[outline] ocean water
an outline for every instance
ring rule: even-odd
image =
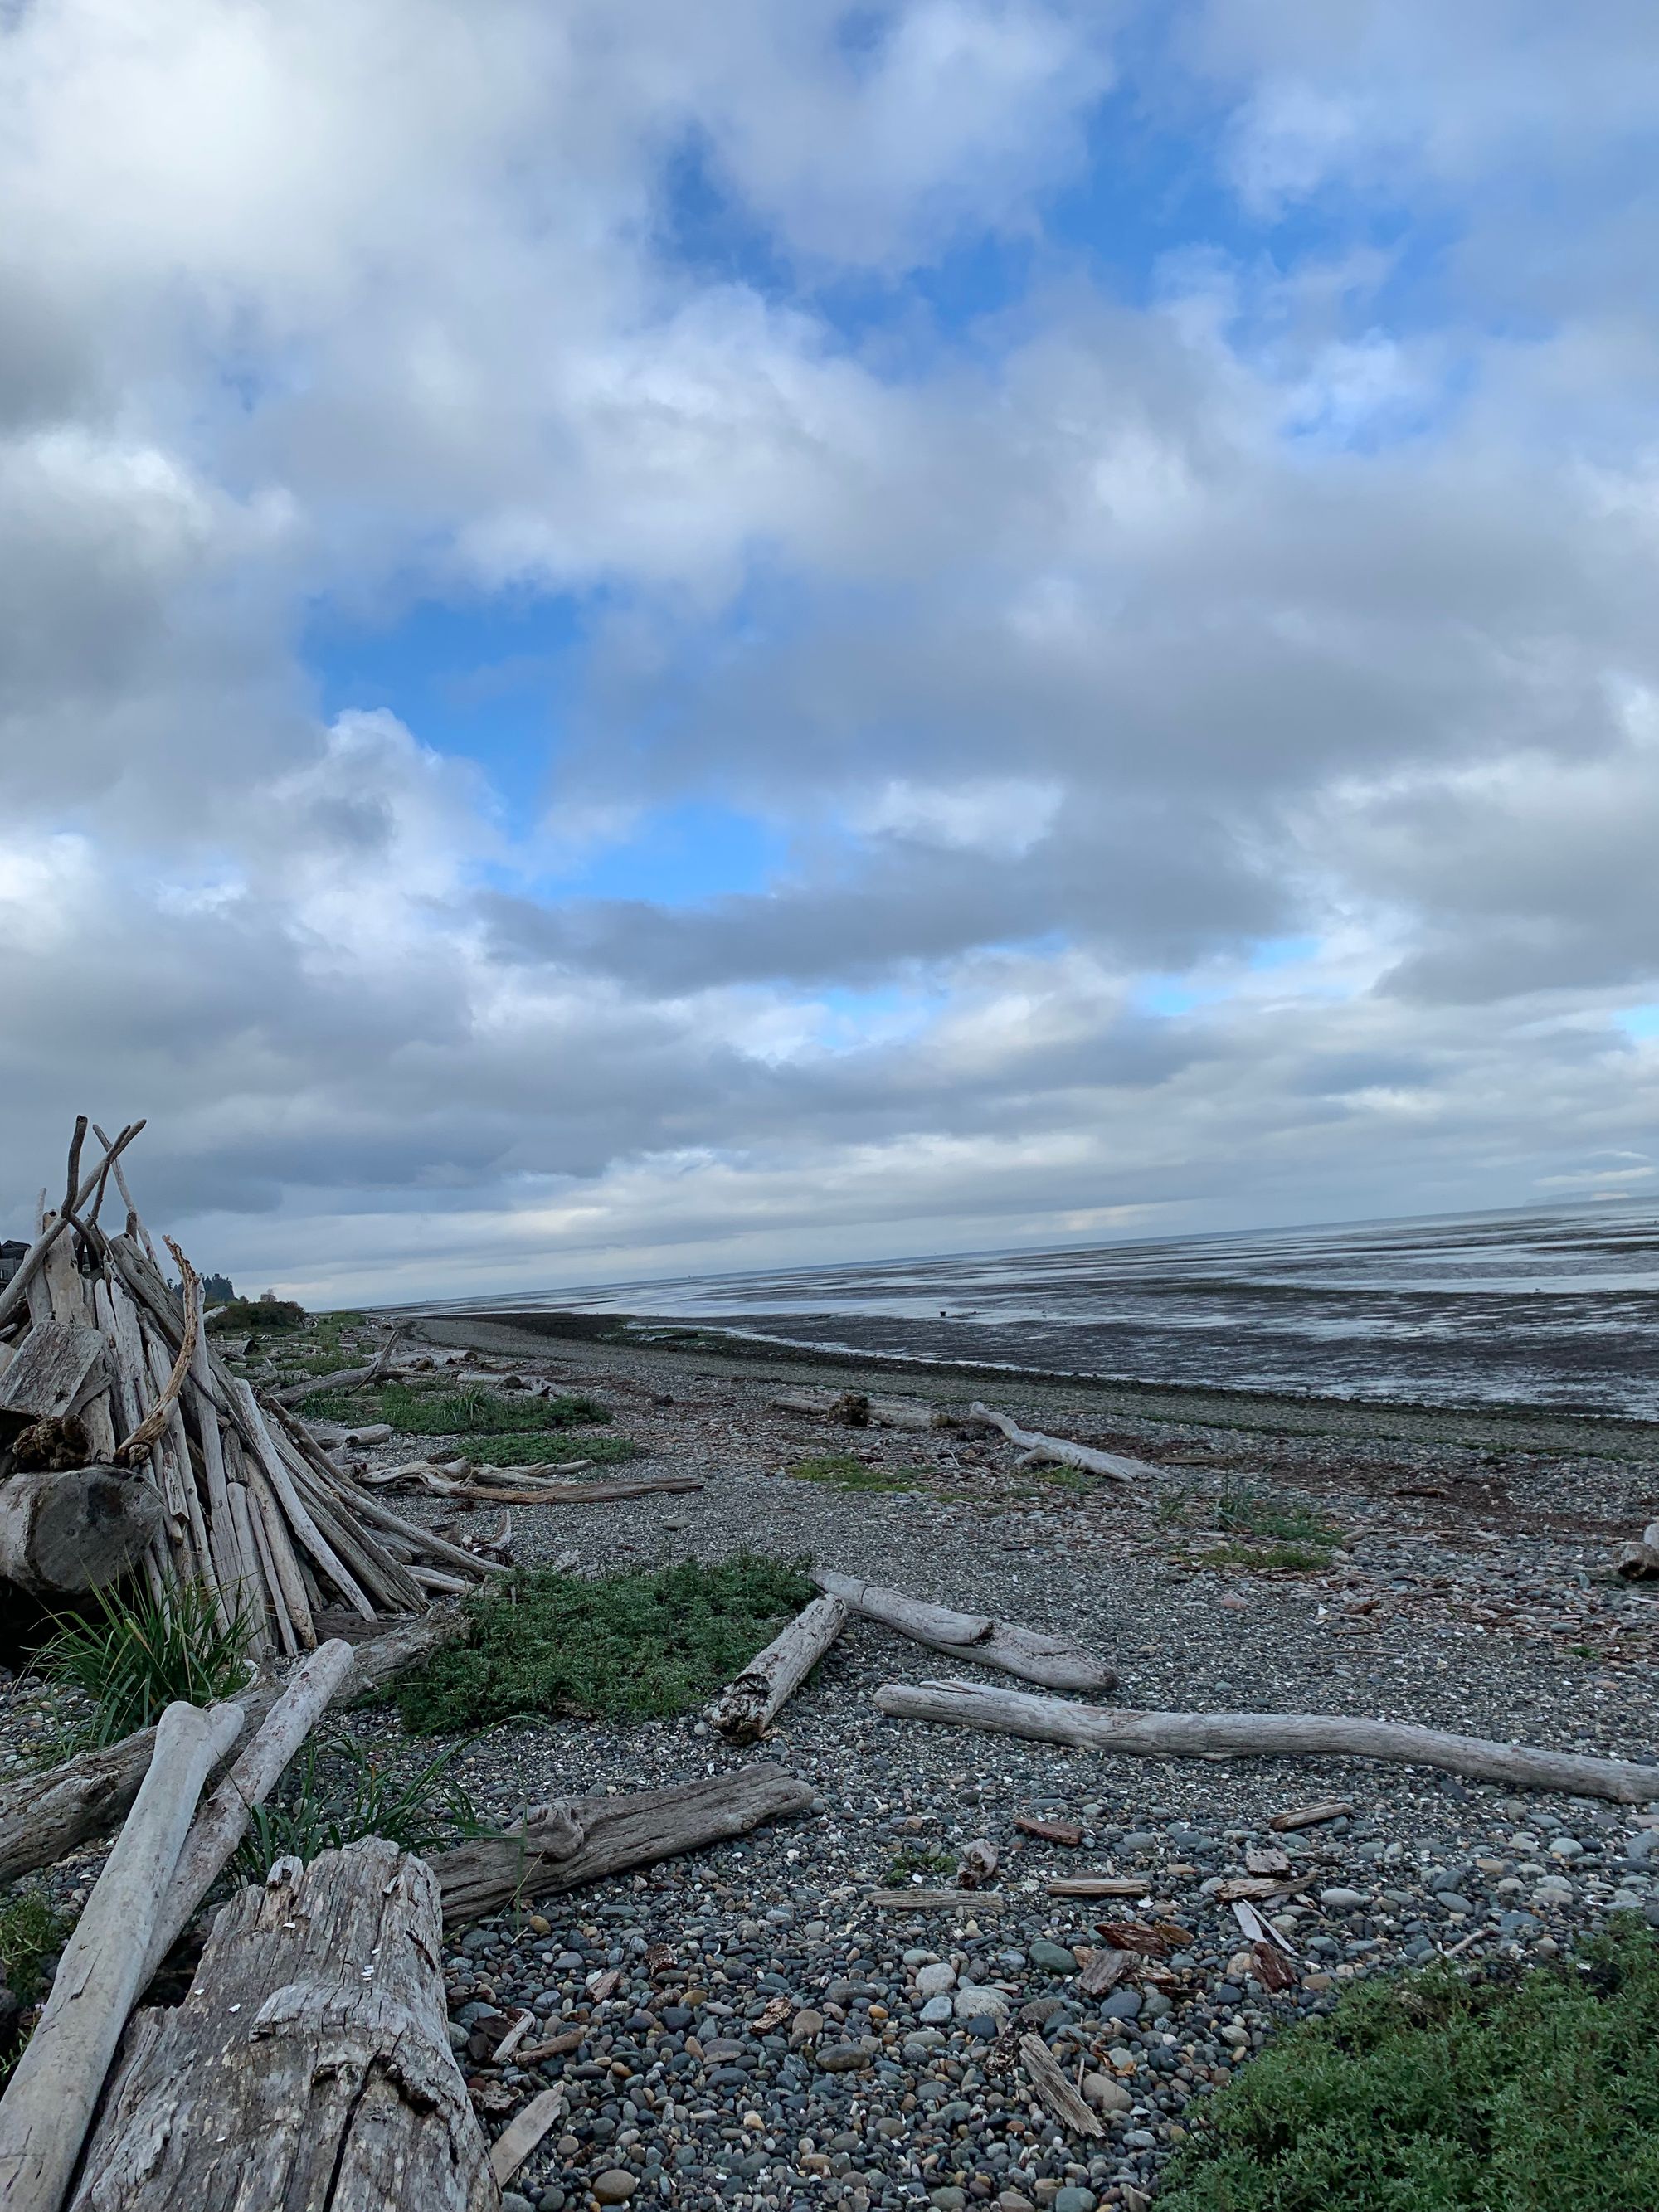
[[[635,1315],[643,1335],[654,1318],[819,1347],[1164,1383],[1469,1406],[1504,1402],[1659,1419],[1659,1205],[1623,1205],[1461,1216],[700,1278],[469,1303],[471,1310],[562,1310]]]

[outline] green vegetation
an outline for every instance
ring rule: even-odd
[[[920,1468],[885,1468],[868,1465],[849,1454],[831,1454],[805,1457],[789,1470],[793,1479],[828,1486],[848,1492],[894,1492],[915,1489],[927,1471]]]
[[[896,1851],[890,1861],[886,1876],[890,1886],[906,1886],[915,1875],[939,1881],[956,1875],[959,1860],[955,1853],[939,1849],[926,1849],[919,1845],[905,1845]]]
[[[1229,1486],[1216,1502],[1212,1516],[1215,1526],[1230,1533],[1288,1543],[1334,1544],[1340,1534],[1306,1507],[1278,1493]]]
[[[71,1921],[55,1907],[45,1890],[33,1886],[13,1891],[0,1900],[0,1979],[25,2005],[35,2002],[45,1994],[46,1984],[46,1962],[61,1948],[70,1930]]]
[[[103,1589],[94,1593],[95,1613],[88,1618],[62,1621],[39,1656],[39,1668],[50,1681],[76,1689],[93,1702],[94,1714],[80,1734],[87,1744],[108,1744],[155,1721],[168,1703],[181,1699],[204,1707],[234,1694],[251,1679],[248,1624],[240,1615],[227,1627],[220,1619],[213,1596],[202,1583],[172,1585],[160,1599],[145,1591],[122,1597]]]
[[[473,1731],[519,1714],[569,1714],[619,1719],[665,1717],[695,1709],[736,1674],[815,1594],[800,1562],[789,1563],[745,1553],[715,1565],[685,1560],[654,1571],[632,1571],[591,1580],[537,1570],[468,1599],[469,1632],[466,1643],[447,1647],[395,1686],[394,1695],[405,1726],[416,1732]]]
[[[1331,1553],[1326,1549],[1302,1544],[1249,1545],[1231,1541],[1199,1554],[1199,1565],[1218,1570],[1237,1566],[1259,1571],[1322,1571],[1332,1565]]]
[[[349,1735],[311,1739],[270,1800],[252,1810],[247,1836],[235,1854],[234,1871],[245,1881],[261,1882],[276,1858],[289,1855],[308,1863],[319,1854],[368,1837],[381,1837],[410,1851],[420,1852],[483,1830],[471,1796],[448,1770],[461,1745],[434,1759],[411,1777],[370,1757]]]
[[[642,1449],[633,1438],[612,1435],[571,1437],[544,1431],[526,1435],[491,1436],[471,1454],[477,1463],[507,1468],[570,1462],[591,1462],[600,1467],[618,1463],[640,1455]]]
[[[1610,1935],[1586,1943],[1575,1964],[1462,1980],[1447,1967],[1355,1985],[1325,2019],[1291,2029],[1216,2098],[1187,2110],[1194,2136],[1173,2163],[1158,2198],[1159,2212],[1650,2212],[1659,2201],[1659,1948],[1634,1917],[1617,1915]]]
[[[403,1434],[428,1436],[506,1435],[544,1432],[610,1421],[610,1410],[590,1397],[573,1395],[550,1397],[495,1392],[479,1384],[447,1392],[433,1382],[423,1386],[397,1382],[374,1392],[340,1394],[321,1390],[306,1398],[300,1410],[304,1419],[388,1423]]]
[[[303,1307],[294,1302],[280,1300],[268,1291],[257,1300],[234,1299],[216,1310],[210,1316],[210,1324],[215,1330],[244,1331],[264,1333],[303,1329],[310,1319]]]

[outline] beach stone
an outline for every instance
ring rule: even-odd
[[[1007,1998],[999,1990],[988,1987],[971,1985],[957,1990],[954,1999],[954,2015],[963,2022],[990,2016],[1001,2023],[1006,2021],[1010,2009]]]
[[[945,1961],[921,1965],[916,1971],[915,1985],[920,1994],[925,1998],[930,1998],[954,1989],[957,1979],[955,1968]]]
[[[1350,1887],[1337,1886],[1321,1890],[1319,1893],[1320,1903],[1327,1908],[1335,1911],[1351,1911],[1366,1902],[1361,1892]]]
[[[594,2197],[601,2205],[624,2203],[631,2197],[637,2185],[637,2178],[625,2169],[613,2168],[603,2172],[595,2177],[591,2185]]]
[[[951,2021],[955,2015],[954,2001],[951,1995],[942,1991],[929,1997],[920,2008],[918,2017],[927,2026],[940,2026]]]
[[[1133,2098],[1123,2087],[1109,2076],[1096,2073],[1085,2075],[1082,2085],[1082,2093],[1087,2103],[1101,2112],[1126,2112],[1133,2108]]]
[[[861,2046],[852,2045],[840,2045],[820,2050],[817,2057],[818,2066],[827,2072],[836,2074],[857,2070],[869,2065],[870,2055]]]
[[[1048,1972],[1068,1974],[1076,1971],[1076,1957],[1071,1949],[1042,1938],[1036,1938],[1030,1943],[1028,1954],[1030,1965]]]
[[[792,2047],[815,2038],[822,2033],[825,2021],[822,2013],[811,2008],[803,2007],[794,2014],[789,2031],[789,2041]]]
[[[1110,2021],[1132,2021],[1139,2018],[1145,2002],[1142,1992],[1133,1988],[1121,1987],[1111,1991],[1103,2002],[1100,2009],[1100,2018]]]
[[[1072,2184],[1060,2188],[1053,2197],[1052,2212],[1095,2212],[1097,2198],[1092,2191],[1085,2186]]]

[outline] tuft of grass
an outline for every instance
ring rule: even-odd
[[[423,1668],[401,1678],[392,1691],[405,1727],[417,1733],[474,1731],[519,1714],[565,1714],[617,1719],[666,1717],[696,1708],[735,1675],[815,1594],[800,1562],[786,1562],[746,1553],[714,1565],[687,1559],[653,1571],[631,1570],[591,1581],[549,1571],[534,1571],[469,1598],[467,1640],[434,1653]]]
[[[1212,1516],[1214,1525],[1228,1532],[1287,1543],[1330,1545],[1337,1541],[1340,1533],[1308,1508],[1278,1493],[1229,1486],[1216,1502]]]
[[[1290,2029],[1223,2092],[1184,2115],[1193,2136],[1171,2164],[1158,2198],[1160,2212],[1650,2212],[1659,2201],[1659,1947],[1634,1916],[1620,1915],[1569,1964],[1463,1980],[1445,1966],[1354,1985],[1325,2018]]]
[[[870,1466],[849,1454],[832,1454],[805,1457],[790,1470],[793,1478],[851,1492],[893,1492],[915,1488],[921,1470],[890,1469]]]
[[[615,1435],[571,1437],[544,1431],[525,1435],[492,1436],[471,1455],[478,1463],[507,1468],[588,1460],[600,1466],[618,1463],[641,1455],[642,1449],[633,1438]]]
[[[248,1832],[233,1862],[234,1870],[244,1881],[262,1882],[276,1858],[290,1856],[308,1863],[320,1854],[374,1835],[416,1854],[484,1830],[470,1796],[448,1768],[465,1746],[454,1746],[410,1777],[371,1757],[347,1735],[311,1739],[273,1796],[251,1814]]]
[[[94,1593],[95,1613],[90,1617],[61,1621],[36,1662],[48,1680],[78,1690],[93,1702],[94,1713],[82,1733],[85,1742],[103,1746],[155,1722],[168,1704],[179,1699],[204,1707],[234,1694],[251,1680],[250,1624],[239,1614],[228,1627],[221,1621],[213,1596],[203,1584],[171,1583],[159,1599],[145,1591],[119,1596],[105,1589]]]
[[[494,1392],[478,1385],[450,1392],[395,1382],[375,1393],[338,1394],[321,1390],[308,1396],[299,1409],[305,1418],[351,1421],[383,1421],[408,1435],[506,1435],[537,1433],[609,1422],[610,1410],[592,1398],[573,1395],[547,1398]]]
[[[54,1905],[44,1889],[33,1886],[13,1891],[0,1900],[0,1979],[23,2004],[32,2004],[44,1996],[47,1984],[46,1962],[61,1949],[73,1923]]]
[[[927,1849],[918,1845],[905,1845],[894,1851],[889,1863],[887,1877],[890,1886],[907,1885],[913,1877],[954,1878],[959,1863],[957,1854],[939,1849]]]
[[[1237,1566],[1258,1571],[1322,1571],[1333,1564],[1329,1550],[1306,1544],[1250,1545],[1231,1541],[1199,1554],[1199,1565],[1215,1569]]]

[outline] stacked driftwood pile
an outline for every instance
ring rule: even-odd
[[[124,1129],[89,1168],[82,1165],[88,1124],[81,1118],[70,1146],[64,1196],[56,1209],[42,1204],[36,1237],[0,1297],[0,1576],[47,1595],[76,1594],[139,1567],[156,1595],[181,1582],[204,1586],[228,1626],[239,1613],[247,1623],[255,1656],[313,1649],[318,1612],[342,1606],[368,1621],[421,1610],[435,1593],[457,1593],[491,1570],[488,1562],[399,1516],[352,1480],[287,1406],[233,1374],[205,1332],[197,1278],[185,1255],[168,1239],[181,1287],[171,1286],[127,1188],[120,1158],[143,1123]],[[112,1188],[126,1211],[121,1229],[106,1221]]]

